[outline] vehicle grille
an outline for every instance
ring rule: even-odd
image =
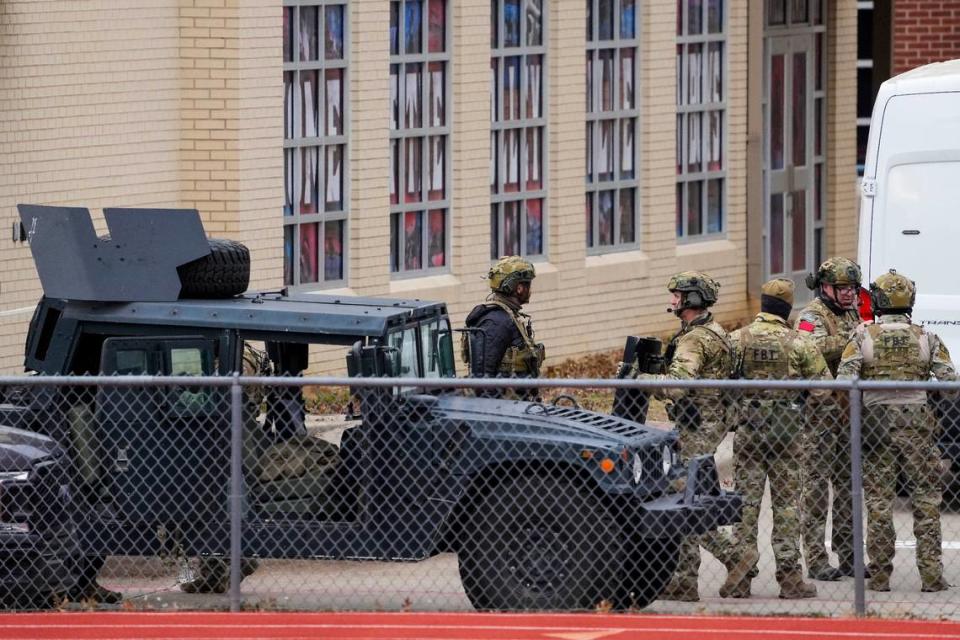
[[[627,438],[646,434],[647,432],[644,428],[632,422],[612,416],[569,407],[548,405],[542,415],[568,420],[587,425]]]

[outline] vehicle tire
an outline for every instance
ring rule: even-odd
[[[181,282],[180,298],[225,298],[241,294],[248,289],[250,277],[250,256],[248,248],[239,242],[221,239],[209,239],[211,253],[179,267],[178,272]]]
[[[637,609],[646,607],[660,595],[675,571],[679,558],[680,538],[644,538],[638,540],[630,554],[630,564],[627,570],[631,583],[626,606]]]
[[[527,477],[509,480],[478,499],[461,534],[459,553],[459,569],[465,592],[475,608],[483,610],[570,610],[593,608],[605,600],[616,606],[627,585],[624,564],[626,557],[622,530],[615,516],[596,497],[584,489],[581,483],[551,477]]]

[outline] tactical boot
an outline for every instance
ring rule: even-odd
[[[681,579],[674,575],[664,590],[657,598],[661,600],[666,600],[688,602],[695,602],[699,601],[698,585],[696,579]]]
[[[840,581],[845,575],[841,569],[834,568],[828,564],[821,566],[812,566],[808,568],[808,577],[811,579],[821,581]]]
[[[181,590],[186,593],[214,593],[221,594],[226,592],[229,588],[229,561],[221,558],[205,558],[200,565],[197,576],[194,580],[180,584]],[[242,558],[241,563],[241,580],[255,572],[259,565],[258,560]]]
[[[836,571],[840,573],[841,577],[854,577],[854,565],[853,561],[845,561],[841,563]],[[865,565],[864,570],[864,578],[868,580],[871,576],[870,567]]]
[[[812,598],[817,596],[817,589],[815,585],[804,581],[802,574],[799,570],[779,578],[780,588],[779,598],[784,599],[797,599]]]
[[[738,583],[732,583],[728,580],[720,587],[719,592],[720,597],[725,598],[736,598],[745,599],[751,597],[751,587],[752,579],[748,576]]]
[[[749,597],[749,587],[751,578],[750,574],[755,568],[759,558],[758,553],[755,549],[747,549],[741,553],[735,561],[726,565],[727,571],[726,580],[720,591],[722,597]],[[725,591],[730,593],[743,591],[743,583],[746,582],[746,596],[727,596],[723,595]]]
[[[923,581],[921,589],[922,592],[935,592],[944,591],[950,588],[951,585],[941,575],[934,580],[930,581]]]
[[[890,584],[889,582],[890,578],[889,574],[879,573],[879,572],[872,575],[872,576],[867,583],[867,588],[870,590],[880,592],[890,592]]]

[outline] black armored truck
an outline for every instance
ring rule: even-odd
[[[104,209],[109,236],[97,236],[87,209],[20,205],[44,292],[28,330],[25,359],[26,371],[39,376],[63,376],[58,385],[14,385],[6,389],[0,427],[0,548],[36,569],[13,582],[5,561],[2,586],[42,594],[75,587],[104,556],[151,556],[173,545],[188,556],[227,556],[230,552],[231,430],[239,415],[243,425],[242,555],[247,558],[319,558],[417,562],[443,552],[456,552],[465,593],[477,609],[583,609],[606,602],[615,607],[646,606],[661,592],[675,568],[681,538],[737,521],[741,498],[722,489],[711,456],[679,466],[674,433],[570,405],[479,397],[454,389],[454,334],[444,303],[287,292],[246,292],[250,259],[241,244],[206,239],[196,210]],[[346,361],[355,413],[337,446],[318,444],[305,425],[299,375],[337,350]],[[241,395],[222,382],[250,372],[278,377],[276,384],[248,379]],[[97,375],[93,384],[71,384],[77,376]]]

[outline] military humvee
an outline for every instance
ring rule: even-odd
[[[232,257],[221,263],[232,283],[208,268],[198,290],[230,296],[186,299],[182,260],[204,259],[200,248],[173,256],[143,246],[207,247],[196,211],[104,211],[112,236],[97,239],[86,209],[20,206],[45,292],[30,325],[25,361],[27,370],[42,375],[159,375],[227,376],[242,370],[246,345],[264,344],[276,374],[296,376],[306,368],[312,349],[342,346],[359,404],[359,418],[344,432],[337,451],[296,478],[265,478],[257,463],[281,433],[304,433],[299,388],[262,386],[265,401],[244,399],[244,501],[242,547],[244,557],[417,561],[442,552],[456,552],[465,593],[478,609],[580,609],[606,600],[615,606],[645,606],[660,593],[676,565],[680,539],[737,520],[740,496],[722,491],[712,458],[706,456],[680,468],[672,433],[570,406],[479,397],[432,388],[429,380],[455,377],[453,335],[444,303],[278,292],[232,294],[244,284]],[[188,555],[226,555],[229,551],[229,523],[231,404],[227,386],[101,385],[82,388],[28,389],[18,401],[19,425],[55,438],[44,441],[52,459],[64,466],[64,449],[73,461],[61,493],[74,496],[72,542],[87,556],[157,554],[174,539]],[[17,510],[26,522],[42,511],[46,519],[35,527],[52,526],[49,506],[29,503],[45,494],[25,494]],[[1,477],[29,484],[39,465],[21,459]],[[363,376],[422,379],[418,386],[361,386]],[[139,284],[118,269],[133,262],[145,281]],[[684,492],[671,491],[672,480],[686,477]],[[3,427],[0,439],[28,436]]]

